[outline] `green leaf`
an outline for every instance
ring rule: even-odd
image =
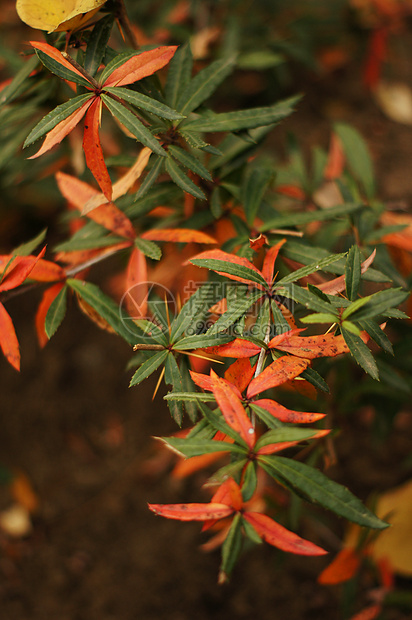
[[[176,146],[171,145],[168,149],[169,153],[182,164],[190,170],[206,180],[212,181],[212,178],[209,172],[201,162],[196,158],[188,152],[181,148]]]
[[[240,513],[237,513],[234,517],[227,535],[222,546],[222,561],[220,566],[219,579],[219,583],[223,583],[231,573],[238,559],[241,552],[243,539],[241,527],[242,517]]]
[[[168,73],[165,88],[165,95],[167,103],[172,107],[175,108],[180,94],[190,81],[192,72],[193,60],[190,45],[191,44],[187,43],[178,48],[168,66]]]
[[[299,279],[307,276],[326,267],[343,258],[347,253],[340,253],[342,254],[330,255],[320,260],[315,263],[310,264],[294,271],[290,274],[284,277],[277,282],[277,285],[282,285],[285,283],[294,282]]]
[[[250,174],[246,175],[242,190],[241,199],[248,224],[252,227],[264,195],[270,183],[274,177],[274,171],[267,167],[257,167],[252,170]]]
[[[246,442],[240,437],[240,435],[229,426],[224,419],[219,409],[213,411],[207,406],[200,402],[199,401],[198,405],[201,412],[204,417],[209,423],[212,426],[217,430],[222,431],[226,435],[232,438],[237,444],[237,445],[242,446],[246,449],[248,449]]]
[[[51,304],[47,313],[45,320],[45,330],[46,334],[49,339],[54,335],[64,318],[66,312],[67,304],[67,286],[64,286],[55,298]]]
[[[250,408],[253,412],[268,428],[273,429],[277,429],[283,427],[283,423],[278,420],[273,416],[265,409],[251,402],[249,405]]]
[[[353,334],[357,336],[360,336],[361,332],[361,330],[353,323],[349,321],[345,320],[343,320],[340,326]]]
[[[285,56],[282,54],[274,52],[270,50],[255,50],[257,51],[248,52],[241,55],[238,60],[238,66],[240,69],[247,70],[251,69],[260,71],[274,67],[285,62]]]
[[[217,301],[215,298],[215,286],[213,282],[209,282],[199,287],[191,297],[187,300],[174,320],[171,329],[170,339],[172,343],[175,343],[198,318],[203,316],[206,311]]]
[[[139,121],[137,117],[122,104],[114,100],[107,95],[102,93],[101,97],[104,103],[112,115],[121,123],[136,137],[138,141],[148,147],[154,152],[159,155],[165,157],[166,153],[158,141],[143,124]]]
[[[376,322],[371,319],[363,320],[358,322],[361,329],[366,331],[373,340],[384,350],[390,354],[394,356],[394,351],[391,343],[389,339],[384,332]]]
[[[259,544],[263,543],[261,538],[252,525],[242,517],[242,527],[246,536],[255,544]]]
[[[140,383],[154,372],[165,360],[169,352],[166,350],[154,353],[151,357],[142,364],[134,374],[130,382],[129,386],[131,387]]]
[[[329,386],[320,374],[312,368],[308,367],[299,375],[310,383],[315,387],[326,393],[330,392]]]
[[[202,200],[206,200],[206,197],[202,190],[196,185],[185,175],[181,169],[173,160],[170,155],[166,161],[166,170],[170,176],[173,181],[182,189],[193,196]]]
[[[293,283],[276,289],[276,293],[280,294],[297,302],[309,309],[322,313],[331,314],[331,304],[324,301],[309,291]]]
[[[357,363],[369,374],[376,380],[379,380],[379,374],[375,359],[367,346],[360,337],[352,333],[343,327],[340,328],[345,341],[352,355]]]
[[[254,108],[218,114],[211,114],[205,117],[190,121],[185,122],[184,126],[185,130],[204,132],[238,131],[247,129],[251,129],[272,124],[290,115],[293,111],[293,107],[299,100],[301,96],[295,96],[271,106],[259,108]]]
[[[160,260],[161,256],[162,256],[162,252],[160,248],[157,244],[152,241],[144,239],[137,237],[134,242],[135,246],[146,256],[152,259],[156,260]]]
[[[196,437],[192,438],[162,437],[162,441],[176,451],[186,458],[219,452],[230,452],[240,454],[244,456],[247,454],[247,450],[234,444],[222,441],[209,440]]]
[[[179,400],[193,402],[214,402],[215,398],[213,394],[208,393],[188,392],[171,392],[162,397],[166,400]]]
[[[289,324],[283,315],[275,300],[271,298],[271,307],[274,321],[273,321],[276,331],[277,335],[284,333],[290,330],[290,326]]]
[[[357,297],[361,278],[361,258],[359,248],[357,245],[353,245],[348,252],[345,269],[345,276],[346,294],[349,300],[354,301]]]
[[[174,355],[170,350],[165,361],[165,382],[173,387],[173,391],[182,391],[182,380],[179,368]],[[179,400],[172,400],[167,402],[170,412],[172,417],[179,426],[181,426],[184,411],[183,410],[183,403]]]
[[[308,429],[304,428],[283,426],[283,427],[268,431],[261,436],[254,447],[256,453],[261,448],[268,445],[284,442],[302,441],[310,439],[317,433],[317,429]]]
[[[356,129],[343,123],[338,123],[334,125],[334,130],[342,142],[343,147],[349,167],[352,173],[361,183],[368,197],[373,198],[375,191],[375,184],[373,171],[373,167],[369,152],[364,140]]]
[[[46,68],[54,74],[63,79],[69,81],[74,82],[89,89],[91,88],[91,83],[83,77],[77,73],[70,70],[60,63],[52,58],[42,51],[38,49],[35,49],[35,52],[39,59]]]
[[[75,97],[53,109],[53,110],[40,120],[28,135],[22,147],[25,148],[33,143],[46,134],[62,121],[68,117],[94,96],[95,95],[89,93]]]
[[[15,97],[19,95],[21,87],[29,76],[34,70],[38,64],[38,60],[37,56],[33,55],[33,57],[27,60],[8,85],[4,88],[0,94],[0,106],[7,104],[12,102]]]
[[[102,63],[106,52],[106,48],[110,37],[114,21],[113,15],[107,15],[107,16],[99,20],[94,27],[88,41],[85,55],[84,68],[89,75],[94,76]]]
[[[245,502],[250,500],[256,490],[257,486],[257,470],[255,462],[250,461],[247,465],[243,473],[242,486],[241,490],[243,499]]]
[[[42,231],[35,237],[29,241],[18,246],[13,252],[13,256],[26,256],[31,254],[44,240],[47,232],[47,228]]]
[[[156,160],[151,169],[146,175],[135,196],[135,201],[142,199],[154,184],[157,178],[162,170],[164,160],[162,156]]]
[[[300,318],[300,321],[305,324],[329,323],[339,322],[339,316],[329,313],[313,313],[315,314],[308,315],[304,317]]]
[[[183,90],[180,95],[177,102],[176,109],[186,116],[201,105],[208,98],[233,70],[235,63],[235,58],[229,58],[221,60],[217,60],[201,71],[191,80]]]
[[[211,194],[210,201],[210,208],[213,215],[215,219],[219,219],[222,215],[223,212],[220,191],[219,187],[214,187]]]
[[[128,328],[125,326],[119,311],[119,305],[107,296],[94,284],[75,279],[68,279],[67,284],[73,290],[103,318],[112,327],[114,331],[130,344],[135,344],[139,335],[137,328],[135,335],[131,330],[133,325],[131,321],[128,324]]]
[[[258,292],[256,293],[252,293],[246,297],[237,299],[235,302],[231,303],[228,309],[210,328],[207,333],[209,335],[213,334],[214,335],[223,332],[244,316],[252,305],[261,298],[263,292]]]
[[[277,229],[292,226],[298,226],[310,223],[330,220],[342,216],[354,213],[365,206],[360,203],[350,203],[315,211],[295,213],[295,212],[277,216],[264,223],[259,229],[260,232],[266,232],[273,228]]]
[[[251,282],[260,284],[266,288],[268,286],[265,280],[261,274],[243,265],[223,260],[206,258],[207,259],[197,259],[195,258],[190,261],[194,265],[212,270],[221,273],[225,273],[239,277],[240,277]]]
[[[174,349],[181,351],[185,351],[216,346],[230,342],[234,338],[231,336],[225,336],[221,334],[211,335],[208,332],[207,334],[203,334],[188,336],[177,341],[174,346]]]
[[[162,118],[173,120],[180,120],[186,117],[168,106],[152,98],[133,90],[121,87],[105,87],[104,92],[110,93],[126,101],[135,107],[143,109]]]
[[[367,300],[361,307],[351,314],[351,320],[353,321],[369,319],[380,315],[393,307],[397,306],[407,299],[410,293],[399,288],[393,288],[380,291],[361,300]],[[342,314],[343,318],[347,318],[348,314],[345,315],[348,309]]]
[[[317,503],[343,517],[362,526],[377,529],[386,529],[388,525],[373,514],[346,488],[329,479],[318,470],[288,458],[276,456],[259,457],[260,463],[267,473],[281,482],[285,481],[291,485],[310,502]]]

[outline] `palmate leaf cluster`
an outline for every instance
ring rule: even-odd
[[[256,497],[259,477],[264,473],[269,481],[362,526],[383,530],[387,526],[344,487],[330,480],[316,467],[294,458],[300,448],[313,441],[315,458],[322,454],[322,438],[328,433],[319,426],[325,414],[291,410],[273,400],[280,385],[304,385],[306,390],[329,394],[327,369],[346,353],[376,382],[381,367],[387,381],[402,381],[402,374],[387,361],[378,365],[369,345],[372,340],[390,358],[394,350],[384,328],[388,320],[407,316],[398,307],[409,297],[408,286],[382,245],[375,257],[374,246],[387,233],[380,224],[382,206],[376,201],[373,171],[365,145],[356,132],[344,124],[334,127],[347,159],[336,181],[340,192],[337,203],[324,208],[311,200],[324,180],[328,154],[315,151],[313,171],[307,171],[301,152],[292,143],[289,165],[283,166],[261,148],[268,134],[296,108],[299,95],[262,107],[217,112],[208,106],[213,95],[236,69],[239,58],[228,52],[200,69],[193,61],[190,44],[167,48],[168,60],[137,80],[127,79],[124,66],[136,68],[142,58],[158,57],[160,48],[153,46],[118,52],[108,46],[114,18],[109,14],[82,35],[83,46],[75,58],[62,54],[66,39],[54,34],[47,45],[33,44],[35,51],[1,93],[2,117],[24,123],[26,147],[51,134],[55,147],[69,132],[71,118],[84,108],[86,114],[84,148],[87,164],[101,190],[65,172],[56,173],[57,187],[73,208],[68,224],[79,223],[55,249],[50,261],[32,255],[44,238],[38,238],[18,251],[27,258],[29,279],[44,285],[43,297],[35,320],[42,345],[52,337],[65,317],[69,295],[76,297],[82,310],[98,325],[117,334],[135,349],[131,386],[136,386],[157,371],[170,390],[164,396],[174,421],[192,425],[186,437],[162,438],[167,446],[186,459],[219,453],[226,454],[226,463],[211,476],[218,489],[209,508],[158,506],[152,510],[171,518],[215,521],[218,513],[232,518],[222,550],[221,575],[229,575],[240,553],[243,538],[267,542],[290,552],[318,555],[322,550],[249,510],[242,505]],[[193,292],[170,308],[155,285],[148,287],[148,270],[176,255],[200,273]],[[100,261],[119,255],[127,260],[125,295],[137,285],[142,286],[141,316],[131,316],[131,307],[114,300],[89,279],[88,269]],[[118,158],[104,158],[97,115],[88,113],[95,104],[103,109],[102,128],[111,116],[118,126],[108,125],[126,151]],[[135,181],[117,197],[115,190],[119,165],[132,169],[138,152],[148,155]],[[33,110],[46,106],[62,82],[66,98],[28,129]],[[0,326],[2,349],[9,361],[19,344],[10,338],[10,325],[4,316]],[[0,256],[3,276],[9,279],[16,252]],[[210,374],[194,372],[193,360],[201,359],[212,367]],[[291,204],[280,197],[286,186],[303,199]],[[190,257],[181,250],[185,243],[197,244]],[[216,375],[218,361],[224,360],[224,378]],[[156,72],[168,64],[162,80]],[[181,291],[171,285],[177,300]],[[277,456],[285,448],[290,456]]]

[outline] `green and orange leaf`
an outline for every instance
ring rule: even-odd
[[[151,75],[165,66],[172,58],[177,48],[176,46],[163,46],[133,56],[119,67],[114,70],[104,82],[104,87],[118,87],[128,85]]]

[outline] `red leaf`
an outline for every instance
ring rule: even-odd
[[[165,66],[172,58],[178,46],[164,46],[148,51],[144,52],[131,58],[118,68],[114,70],[104,83],[103,87],[117,86],[119,87],[133,83],[154,73]]]
[[[225,380],[232,384],[242,393],[246,389],[253,377],[255,371],[256,365],[252,367],[249,360],[245,358],[240,358],[235,361],[225,372],[224,376]]]
[[[233,478],[229,478],[223,482],[213,496],[211,501],[214,503],[220,503],[225,504],[233,508],[234,511],[239,511],[242,507],[243,503],[243,499],[239,485],[236,482]]]
[[[127,309],[131,317],[138,319],[147,318],[148,312],[147,302],[148,298],[147,268],[146,259],[144,255],[138,248],[134,248],[130,257],[127,270],[126,285],[126,295],[125,300]]]
[[[239,257],[221,250],[209,250],[192,257],[192,259],[207,259],[218,260],[239,265],[247,268],[253,271],[260,276],[263,277],[261,272],[249,261],[243,257]],[[217,273],[226,277],[243,283],[250,284],[250,280],[234,275],[214,270]],[[260,284],[254,283],[255,287],[263,288]]]
[[[65,59],[61,52],[52,46],[46,43],[37,41],[29,41],[32,47],[41,51],[60,64],[66,68],[80,76],[84,79],[86,79],[84,75],[72,65],[69,61]],[[92,85],[89,86],[92,88]]]
[[[76,110],[68,117],[56,125],[53,129],[48,132],[44,141],[40,149],[35,154],[28,158],[29,159],[37,158],[47,152],[62,141],[77,125],[83,117],[93,102],[93,95],[89,100],[82,104],[82,106]]]
[[[280,249],[286,241],[286,239],[283,239],[274,246],[269,249],[266,253],[262,268],[262,273],[264,278],[270,287],[271,283],[272,285],[274,274],[274,266]]]
[[[10,316],[2,304],[0,302],[0,346],[7,360],[16,370],[20,371],[20,356],[19,345],[13,324]]]
[[[296,445],[300,443],[301,439],[296,441],[288,441],[280,442],[272,444],[268,444],[258,449],[256,453],[258,455],[267,455],[275,453]],[[309,439],[315,439],[323,437],[327,435],[331,432],[329,428],[328,430],[321,430],[313,434]]]
[[[212,389],[219,407],[227,424],[240,434],[249,447],[253,447],[255,443],[255,431],[253,426],[245,411],[240,399],[240,394],[236,387],[229,383],[225,380],[218,377],[212,369],[211,374],[211,379]]]
[[[323,175],[326,180],[334,180],[342,176],[343,170],[344,170],[345,158],[344,152],[340,141],[337,135],[333,133],[331,137],[327,163],[324,171]]]
[[[228,505],[221,503],[211,503],[207,504],[203,503],[188,503],[186,504],[148,504],[149,509],[157,515],[163,516],[170,519],[185,521],[201,521],[221,519],[231,515],[233,513],[233,509]]]
[[[358,613],[354,616],[352,616],[350,620],[374,620],[378,617],[382,610],[382,604],[375,604],[370,606],[369,606]]]
[[[178,461],[171,473],[172,478],[182,479],[192,474],[208,467],[225,456],[227,454],[223,452],[218,452],[214,453],[210,453],[192,457]],[[231,449],[228,445],[228,451]]]
[[[287,184],[283,185],[279,185],[276,189],[277,192],[292,198],[295,198],[299,200],[305,200],[306,196],[304,191],[300,188],[296,186]]]
[[[259,346],[245,339],[238,338],[228,343],[213,347],[209,347],[205,349],[208,353],[224,357],[243,358],[249,358],[259,353],[261,349]]]
[[[319,575],[317,581],[323,585],[333,585],[345,582],[352,578],[358,570],[360,564],[360,560],[353,548],[343,548],[334,559]]]
[[[52,282],[61,279],[65,277],[65,273],[63,268],[57,264],[48,260],[40,259],[33,268],[30,274],[30,278],[39,282]],[[0,272],[4,269],[11,259],[13,255],[0,255]],[[32,259],[32,257],[20,257],[29,259],[29,263]]]
[[[312,423],[325,417],[325,414],[321,413],[303,412],[290,410],[273,400],[267,399],[261,399],[254,401],[254,404],[263,408],[274,417],[282,422],[299,424],[304,423]]]
[[[112,197],[112,183],[106,167],[100,141],[99,132],[100,118],[102,106],[102,102],[100,97],[96,97],[88,109],[86,115],[84,128],[83,147],[87,165],[97,182],[105,197],[110,201]]]
[[[367,57],[363,75],[364,84],[368,88],[372,89],[376,87],[379,81],[381,75],[382,65],[385,59],[387,52],[387,42],[389,31],[387,26],[375,29],[370,36],[368,47]]]
[[[21,285],[30,274],[37,262],[45,253],[46,247],[44,247],[37,257],[33,256],[17,256],[11,264],[11,268],[6,274],[0,284],[0,291],[7,291],[15,288]]]
[[[136,235],[132,223],[126,215],[111,201],[86,213],[87,217],[99,224],[119,235],[130,239],[134,239]],[[65,198],[81,212],[84,206],[91,198],[100,192],[86,183],[72,176],[59,171],[56,175],[56,180],[60,191]]]
[[[271,519],[266,515],[254,512],[245,512],[243,516],[252,526],[261,537],[268,543],[284,551],[291,553],[310,556],[326,555],[327,552],[316,545],[300,537],[294,533],[288,530],[275,521]]]
[[[336,336],[332,334],[327,334],[323,335],[312,336],[306,337],[292,336],[283,340],[280,344],[276,344],[275,348],[293,355],[300,358],[309,359],[314,359],[320,357],[333,357],[343,353],[347,353],[349,350],[342,336]]]
[[[211,378],[210,376],[195,372],[196,371],[189,371],[191,376],[191,377],[195,384],[205,390],[212,391],[212,383]]]
[[[247,391],[247,397],[251,398],[261,392],[273,387],[279,386],[287,381],[296,377],[304,371],[310,362],[306,359],[299,359],[292,357],[285,356],[280,358],[279,358],[263,370],[263,372],[252,380]]]
[[[261,249],[265,244],[269,245],[267,237],[261,233],[258,237],[254,238],[249,238],[249,244],[252,249],[256,252],[259,252]]]
[[[218,242],[214,238],[207,234],[196,230],[175,228],[177,229],[153,229],[143,233],[141,236],[144,239],[156,241],[165,241],[187,243],[193,242],[197,243],[214,244]]]
[[[36,314],[35,319],[36,330],[40,346],[42,348],[46,345],[49,340],[44,328],[46,316],[50,306],[59,293],[62,289],[65,283],[58,283],[44,291],[44,292]]]

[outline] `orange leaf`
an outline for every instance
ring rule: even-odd
[[[323,335],[319,335],[306,337],[294,336],[284,339],[281,343],[273,345],[275,348],[293,355],[300,358],[309,359],[314,359],[320,357],[333,357],[343,353],[347,353],[349,350],[342,336],[336,336],[332,334],[327,334]],[[270,348],[273,340],[269,344]]]
[[[219,377],[211,369],[211,379],[212,389],[219,407],[227,424],[237,432],[238,432],[250,448],[255,444],[255,431],[253,426],[244,409],[240,399],[240,394],[237,388],[223,379]]]
[[[46,333],[44,328],[46,316],[51,304],[57,296],[63,287],[65,283],[59,282],[49,288],[44,292],[40,303],[36,313],[35,320],[36,329],[40,347],[44,347],[47,343],[49,339]]]
[[[245,512],[243,515],[244,519],[248,521],[260,536],[268,543],[284,551],[291,553],[310,556],[326,555],[327,552],[316,545],[300,537],[294,533],[288,530],[275,521],[274,521],[266,515],[254,512]]]
[[[344,168],[345,161],[345,157],[343,149],[340,141],[337,135],[333,133],[331,137],[327,163],[323,173],[325,180],[334,180],[338,178],[342,175]]]
[[[345,280],[345,274],[334,279],[324,283],[317,285],[319,289],[328,294],[332,294],[333,295],[337,293],[345,290],[346,283]],[[362,262],[361,267],[361,274],[365,273],[374,260],[376,253],[376,248],[366,260]],[[382,239],[385,240],[385,238]]]
[[[319,575],[317,581],[323,585],[333,585],[345,582],[352,578],[356,573],[360,564],[360,560],[353,548],[343,548],[334,559]]]
[[[156,241],[166,241],[188,243],[192,242],[197,243],[213,244],[217,243],[215,239],[205,233],[196,230],[175,228],[176,229],[153,229],[143,233],[141,236],[144,239]]]
[[[243,257],[239,257],[221,250],[209,250],[196,255],[191,259],[207,259],[218,260],[239,265],[247,268],[251,270],[261,277],[263,277],[261,272],[249,261]],[[234,275],[214,270],[217,273],[233,280],[248,284],[250,284],[250,280]],[[263,288],[260,284],[254,283],[255,287]]]
[[[374,89],[377,85],[381,76],[382,66],[387,53],[387,41],[389,32],[387,26],[375,29],[370,36],[367,55],[366,64],[364,70],[363,77],[364,83],[367,88]]]
[[[102,106],[102,102],[100,97],[96,97],[88,109],[86,115],[84,128],[83,147],[87,165],[97,182],[107,200],[111,201],[112,195],[112,183],[105,164],[103,153],[100,141],[99,132],[100,118]]]
[[[147,317],[148,310],[147,306],[148,294],[148,288],[147,279],[148,281],[146,259],[144,255],[138,248],[134,248],[130,257],[127,270],[126,283],[126,289],[127,293],[125,299],[127,309],[131,317],[138,319]]]
[[[274,266],[280,249],[286,241],[286,239],[283,239],[274,246],[269,249],[266,253],[262,268],[262,273],[264,278],[270,287],[272,283],[274,275]]]
[[[128,217],[111,201],[98,207],[87,213],[87,217],[99,224],[119,235],[130,239],[134,239],[136,235],[132,224]],[[56,180],[60,191],[65,198],[81,212],[85,204],[90,198],[100,194],[97,190],[86,183],[72,176],[59,171],[56,175]]]
[[[263,408],[274,417],[282,422],[289,423],[295,423],[299,424],[304,423],[312,423],[325,417],[325,414],[321,413],[303,412],[291,410],[270,399],[261,399],[254,401],[254,404]]]
[[[0,284],[0,291],[7,291],[15,288],[21,285],[30,274],[37,262],[45,253],[46,247],[44,247],[37,257],[35,256],[17,256],[10,266],[10,270],[6,274]]]
[[[290,379],[294,378],[301,374],[305,370],[309,363],[308,359],[299,359],[292,357],[285,356],[275,360],[275,361],[263,370],[261,374],[254,378],[249,385],[247,392],[247,397],[251,398],[261,392],[273,387],[278,386]]]
[[[38,510],[39,500],[35,493],[29,480],[25,474],[20,472],[12,479],[10,490],[15,501],[26,509],[30,513],[34,513]]]
[[[236,339],[226,344],[221,345],[204,349],[209,353],[223,357],[244,358],[249,358],[259,353],[261,349],[259,346],[245,339],[236,338]]]
[[[233,478],[229,478],[223,482],[215,493],[212,498],[212,502],[225,504],[231,507],[236,511],[241,510],[243,503],[243,498],[239,486]]]
[[[228,505],[221,503],[211,503],[207,504],[201,503],[188,503],[186,504],[148,504],[149,509],[157,515],[163,516],[170,519],[185,521],[202,521],[220,519],[227,517],[233,513],[233,509]]]
[[[247,387],[252,379],[255,371],[256,365],[252,367],[249,360],[245,358],[240,358],[235,361],[225,372],[224,376],[225,380],[234,385],[239,391],[239,392],[243,392]]]
[[[266,236],[261,233],[258,237],[254,238],[249,238],[249,244],[252,249],[258,253],[265,244],[269,245],[268,240]]]
[[[205,390],[212,391],[212,383],[211,378],[210,376],[195,372],[190,370],[190,373],[191,377],[195,384]],[[209,352],[209,349],[206,350]]]
[[[358,613],[349,620],[374,620],[378,617],[382,610],[382,606],[379,604],[376,604],[369,606]]]
[[[19,345],[13,324],[10,316],[2,304],[0,302],[0,346],[6,358],[9,362],[16,370],[20,371],[20,356]]]
[[[304,201],[306,197],[304,191],[300,188],[296,186],[287,184],[284,185],[279,185],[276,189],[277,192],[286,196],[300,200]]]
[[[44,141],[40,149],[35,154],[27,159],[34,159],[42,155],[47,152],[62,141],[77,125],[90,107],[93,101],[92,95],[89,100],[83,103],[81,107],[76,110],[68,117],[56,125],[53,129],[48,132]]]
[[[130,84],[135,82],[154,73],[165,66],[172,58],[178,46],[164,46],[135,55],[118,68],[114,70],[104,83],[104,87],[122,86]]]
[[[215,453],[210,453],[179,460],[172,471],[171,476],[177,479],[182,479],[198,471],[208,467],[225,456],[225,453]],[[228,451],[230,448],[228,445]]]
[[[61,52],[52,46],[46,43],[37,41],[29,41],[32,47],[41,51],[60,64],[66,68],[80,76],[84,79],[86,79],[84,75],[72,65],[69,61],[65,59]],[[89,86],[92,87],[92,85]]]

